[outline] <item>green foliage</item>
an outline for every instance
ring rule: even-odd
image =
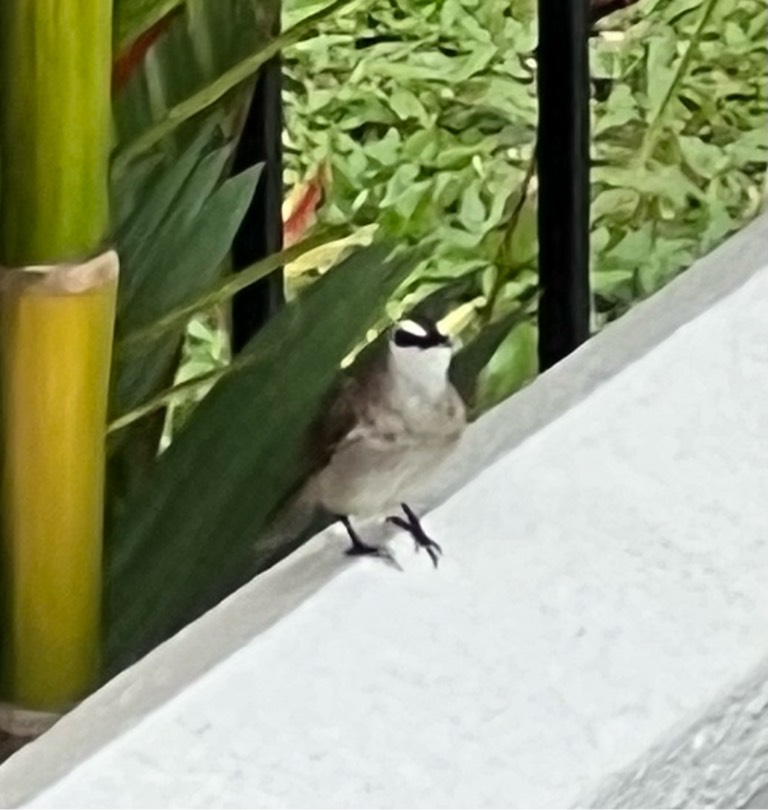
[[[654,292],[754,216],[762,205],[767,152],[766,145],[766,5],[758,0],[658,0],[643,4],[631,23],[601,36],[593,45],[592,73],[607,88],[607,97],[594,102],[593,234],[593,277],[601,323],[616,316],[637,300]]]
[[[395,314],[412,301],[447,290],[451,299],[444,311],[472,306],[472,317],[461,319],[462,338],[471,343],[490,323],[503,322],[536,283],[535,193],[531,193],[515,229],[508,225],[533,147],[535,119],[535,2],[531,0],[375,0],[315,27],[310,37],[286,54],[287,177],[295,183],[321,161],[329,159],[335,180],[320,219],[327,222],[350,222],[359,227],[378,222],[385,233],[411,244],[435,236],[438,247],[389,309]],[[595,92],[593,104],[592,269],[598,328],[653,292],[755,215],[761,204],[766,162],[766,6],[761,0],[650,0],[605,20],[590,45]],[[481,377],[480,408],[489,407],[535,375],[535,329],[531,321],[512,330]]]
[[[243,89],[244,84],[255,77],[261,67],[284,49],[300,41],[311,27],[350,3],[352,0],[336,0],[293,25],[290,29],[278,34],[273,33],[277,7],[276,0],[256,6],[244,0],[231,0],[223,6],[229,12],[224,19],[228,22],[227,35],[233,42],[234,53],[241,52],[236,60],[219,42],[214,52],[220,57],[213,64],[202,66],[203,79],[196,88],[191,90],[187,78],[188,70],[183,71],[182,78],[170,84],[173,90],[184,87],[183,98],[166,97],[162,108],[133,139],[118,145],[112,169],[118,176],[123,173],[131,162],[173,136],[189,122],[218,104],[236,99],[235,107],[242,111],[243,99],[238,95]],[[251,26],[245,28],[245,36],[240,27],[233,24],[237,10],[250,12]],[[209,21],[214,12],[206,3],[200,12]],[[191,64],[199,66],[199,59],[194,59]],[[208,31],[208,26],[203,25],[201,30]]]
[[[286,157],[289,179],[297,181],[319,162],[329,158],[334,184],[320,219],[327,222],[378,223],[386,234],[413,244],[434,237],[436,248],[389,308],[393,316],[423,298],[447,291],[450,304],[442,307],[441,315],[463,306],[468,314],[460,319],[461,340],[472,345],[486,325],[506,322],[520,307],[515,295],[525,295],[535,288],[536,237],[534,204],[525,205],[518,226],[510,234],[507,227],[531,158],[536,118],[533,50],[536,38],[534,2],[454,0],[426,3],[415,0],[376,0],[352,14],[336,16],[285,56],[288,79]],[[477,345],[497,345],[504,337],[497,328]],[[517,377],[517,387],[529,377]]]
[[[208,289],[221,272],[222,264],[253,194],[258,177],[258,167],[226,181],[222,178],[234,144],[222,140],[209,125],[177,161],[164,160],[145,178],[132,213],[125,213],[115,236],[122,263],[117,313],[116,344],[110,412],[114,416],[129,411],[152,397],[172,383],[180,360],[186,324],[182,323],[153,340],[138,347],[125,346],[121,339],[125,334],[160,320],[170,311],[190,303]],[[163,425],[162,414],[112,438],[110,449],[110,486],[107,493],[112,511],[153,462]],[[122,197],[122,182],[118,179],[113,186],[113,196]]]
[[[114,40],[118,49],[133,41],[152,26],[174,9],[184,4],[185,0],[115,0],[114,7]]]
[[[530,17],[524,21],[507,16],[508,2],[480,3],[452,0],[430,4],[403,1],[369,3],[355,14],[337,16],[292,50],[285,60],[290,92],[287,97],[287,160],[290,178],[296,180],[324,158],[330,157],[334,181],[332,197],[322,214],[329,221],[378,222],[393,236],[415,243],[427,236],[436,238],[436,251],[421,270],[424,275],[458,276],[494,265],[507,202],[523,178],[535,123],[534,76],[527,54],[533,47],[535,34]]]

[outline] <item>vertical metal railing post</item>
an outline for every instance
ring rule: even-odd
[[[279,54],[263,66],[259,74],[233,165],[233,174],[263,161],[264,167],[253,200],[234,241],[232,253],[233,269],[237,271],[282,249],[283,239],[282,209],[283,196],[282,173],[282,64]],[[232,349],[236,353],[241,349],[283,302],[282,273],[277,272],[238,293],[233,300],[231,326]]]
[[[539,0],[538,87],[539,110],[537,158],[539,184],[538,200],[539,267],[541,295],[539,310],[539,362],[542,371],[554,365],[589,337],[590,311],[589,267],[589,134],[588,3],[583,0]]]

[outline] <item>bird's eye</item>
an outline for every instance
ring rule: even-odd
[[[425,341],[427,339],[425,335],[417,335],[405,329],[399,328],[394,331],[394,344],[400,347],[413,347],[424,348]]]

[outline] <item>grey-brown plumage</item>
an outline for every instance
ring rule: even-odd
[[[439,546],[427,537],[406,501],[428,476],[456,447],[466,424],[465,405],[447,377],[452,351],[450,343],[431,323],[405,321],[395,327],[382,350],[355,376],[344,379],[319,427],[317,437],[322,467],[310,482],[309,493],[312,500],[340,519],[347,528],[353,544],[348,553],[385,553],[363,543],[351,525],[351,519],[385,516],[402,508],[405,516],[389,516],[390,521],[411,532],[418,545],[426,547],[436,564]]]

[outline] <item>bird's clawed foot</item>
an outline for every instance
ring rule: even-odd
[[[439,557],[443,553],[440,545],[429,537],[424,530],[418,518],[411,508],[406,504],[402,502],[401,506],[408,519],[397,516],[391,516],[387,517],[387,521],[409,533],[413,537],[417,552],[420,548],[424,548],[432,561],[435,568],[438,568]]]
[[[381,558],[398,569],[402,570],[400,565],[392,554],[387,548],[374,546],[364,543],[356,531],[355,531],[347,517],[342,516],[339,519],[345,527],[351,540],[352,545],[346,549],[345,554],[349,556],[373,556]]]

